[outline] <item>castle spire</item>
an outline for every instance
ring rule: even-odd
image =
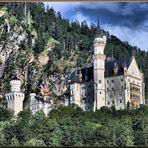
[[[99,18],[98,16],[98,21],[97,25],[95,38],[103,38],[103,33],[100,26]]]
[[[79,73],[79,80],[81,83],[82,79],[82,73],[80,68]]]
[[[114,67],[115,69],[117,66],[117,62],[115,60]]]
[[[97,28],[100,29],[100,25],[99,16],[98,17],[98,21]]]

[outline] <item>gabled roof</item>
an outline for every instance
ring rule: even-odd
[[[115,63],[118,67],[118,71],[117,75],[121,75],[124,74],[124,67],[126,66],[128,68],[132,60],[132,58],[126,58],[128,59],[115,60],[115,59],[111,61],[106,61],[105,64],[105,77],[109,77],[114,75],[113,68],[114,70]]]
[[[89,81],[93,79],[93,67],[86,67],[88,68],[84,68],[77,70],[75,70],[70,76],[71,83],[75,82],[79,83],[80,82],[79,79],[79,74],[81,71],[82,77],[82,81],[88,81]],[[86,80],[85,79],[86,76],[89,78]]]
[[[123,75],[124,73],[124,67],[127,67],[127,69],[130,65],[133,58],[128,58],[124,60],[123,59],[119,60],[115,60],[115,59],[109,61],[105,61],[105,77],[109,77],[114,76],[114,70],[115,64],[118,68],[118,70],[116,75]],[[70,75],[70,78],[71,82],[69,83],[80,83],[79,77],[79,73],[83,74],[82,75],[82,81],[80,82],[86,82],[92,80],[93,80],[93,66],[89,67],[83,68],[82,69],[76,70]],[[87,80],[86,78],[87,76]]]

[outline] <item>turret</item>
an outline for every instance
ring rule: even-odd
[[[118,73],[119,68],[117,63],[116,62],[115,60],[114,67],[114,74],[117,75]]]
[[[35,99],[36,93],[30,93],[30,102],[31,102]]]
[[[103,33],[103,32],[100,27],[99,22],[98,20],[98,22],[97,29],[95,37],[93,43],[94,50],[94,54],[104,54],[104,49],[106,45],[106,37]]]
[[[82,73],[80,69],[79,71],[79,80],[81,83],[82,79]]]
[[[21,82],[15,75],[11,81],[10,80],[11,91],[8,93],[6,93],[7,104],[7,108],[10,109],[14,111],[14,115],[16,115],[21,111],[23,110],[23,103],[24,97],[25,97],[23,92],[21,92]]]
[[[115,60],[113,52],[113,51],[112,49],[111,60],[111,61]]]
[[[10,82],[11,90],[11,92],[20,92],[21,90],[21,82],[16,76],[14,77],[13,78]]]
[[[127,70],[127,65],[125,59],[124,61],[124,64],[123,67],[125,73]]]

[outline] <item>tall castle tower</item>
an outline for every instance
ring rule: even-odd
[[[105,106],[105,80],[104,76],[105,68],[105,62],[106,56],[104,54],[104,49],[106,45],[106,36],[104,36],[102,30],[100,29],[99,20],[98,22],[96,35],[93,42],[94,52],[93,58],[94,70],[94,99],[95,97],[94,102],[94,111],[98,109],[100,109],[100,107]]]
[[[7,108],[12,110],[14,111],[14,115],[16,115],[21,111],[23,110],[23,103],[24,97],[24,93],[21,92],[21,81],[15,76],[10,82],[11,90],[10,92],[6,94],[7,104]]]

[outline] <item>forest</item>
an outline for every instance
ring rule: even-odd
[[[77,106],[73,104],[68,107],[61,106],[51,111],[47,118],[41,110],[34,115],[33,116],[30,110],[25,110],[19,113],[17,119],[12,117],[13,113],[10,111],[4,109],[0,111],[0,146],[148,146],[148,106],[143,105],[137,109],[128,108],[128,106],[126,110],[120,110],[116,111],[114,107],[111,108],[103,107],[95,112],[84,112]]]

